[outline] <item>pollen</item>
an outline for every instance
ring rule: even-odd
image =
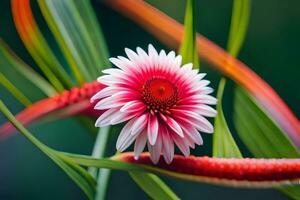
[[[166,79],[162,78],[151,78],[145,82],[142,88],[142,99],[145,104],[146,104],[148,109],[152,114],[160,112],[167,114],[171,111],[168,110],[171,108],[177,103],[178,99],[178,90],[175,84]]]

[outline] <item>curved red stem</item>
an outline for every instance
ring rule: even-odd
[[[175,155],[171,164],[166,164],[162,158],[156,166],[151,161],[149,153],[142,153],[138,160],[134,160],[134,153],[124,153],[115,157],[114,159],[131,163],[146,165],[176,173],[179,175],[178,178],[189,179],[196,181],[206,182],[220,184],[242,186],[255,187],[253,186],[266,187],[270,187],[279,184],[299,183],[300,177],[300,159],[263,159],[245,158],[241,159],[235,158],[213,158],[205,156],[201,157],[190,156],[186,157],[179,155]],[[167,175],[169,173],[161,173]],[[176,177],[175,173],[174,177]]]
[[[97,92],[104,88],[105,86],[95,81],[96,82],[91,83],[87,83],[80,87],[76,87],[67,92],[67,90],[60,94],[56,96],[38,101],[16,115],[17,120],[19,120],[22,124],[27,125],[33,122],[38,119],[45,117],[56,112],[61,117],[71,116],[79,114],[84,114],[89,116],[94,117],[101,115],[101,111],[93,110],[94,104],[90,102],[90,98]],[[12,134],[16,130],[9,122],[0,127],[0,138],[6,137]]]

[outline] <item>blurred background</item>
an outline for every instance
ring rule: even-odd
[[[279,0],[253,1],[251,18],[246,40],[239,57],[244,62],[268,82],[288,104],[298,117],[300,116],[300,80],[300,56],[299,52],[300,38],[300,1],[294,0],[283,1]],[[0,199],[85,199],[84,195],[68,177],[51,161],[18,133],[5,141],[0,141]],[[157,48],[168,49],[135,24],[122,16],[101,4],[99,0],[93,0],[92,3],[106,38],[111,56],[124,55],[124,47],[134,48],[140,46],[144,48],[151,42]],[[77,153],[90,154],[92,149],[94,138],[88,134],[84,128],[77,124],[73,118],[31,126],[30,129],[39,139],[55,149]],[[182,181],[164,178],[170,187],[183,199],[288,199],[284,195],[274,190],[266,189],[236,189]],[[225,48],[227,40],[231,14],[232,1],[206,0],[197,0],[197,31]],[[35,67],[35,64],[24,47],[15,29],[11,15],[10,0],[2,0],[0,10],[0,36],[11,46],[13,50],[31,66]],[[145,199],[149,198],[136,185],[125,172],[114,171],[109,186],[107,199]],[[185,0],[148,0],[149,3],[181,22],[183,21],[185,6]],[[230,82],[227,86],[224,98],[224,110],[231,129],[235,137],[235,131],[232,125],[232,91],[235,83]],[[0,97],[15,114],[24,108],[6,91],[0,86]],[[42,31],[51,45],[55,42],[43,19],[36,3],[32,1],[34,13]],[[196,155],[211,155],[211,135],[204,135],[205,146],[198,147],[192,152]],[[207,78],[211,81],[214,88],[218,85],[220,74],[203,64],[201,70],[208,73]],[[116,135],[111,135],[110,146],[110,153],[114,153]],[[237,137],[237,141],[243,150],[244,155],[251,156],[243,146]],[[0,125],[4,122],[4,117],[0,113]]]

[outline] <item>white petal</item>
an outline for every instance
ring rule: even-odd
[[[93,102],[97,99],[100,99],[111,95],[115,93],[116,91],[116,89],[112,87],[107,87],[105,88],[104,88],[97,93],[91,98],[91,102]]]
[[[131,61],[137,62],[141,59],[139,57],[135,52],[128,48],[125,48],[125,50],[126,54]]]
[[[166,116],[166,122],[169,127],[176,133],[181,137],[184,137],[183,132],[180,126],[173,118]]]
[[[173,134],[171,135],[175,143],[183,154],[185,155],[183,156],[188,156],[190,155],[190,151],[189,146],[186,140],[186,139],[181,138],[177,135],[175,134]]]
[[[147,124],[148,120],[148,114],[144,114],[140,116],[135,120],[135,121],[132,127],[132,131],[131,134],[133,135],[141,133],[142,130],[144,130]]]
[[[159,160],[161,154],[162,146],[162,140],[160,134],[157,138],[157,140],[155,144],[156,145],[151,145],[148,141],[148,147],[150,154],[150,158],[154,164],[157,164]]]
[[[150,45],[149,43],[148,48],[148,55],[151,57],[157,57],[158,55],[157,51],[156,50],[151,43]]]
[[[141,100],[132,100],[134,101],[130,101],[124,104],[124,106],[119,110],[122,112],[130,112],[138,110],[144,108],[145,106],[144,104],[139,101]]]
[[[137,136],[138,135],[132,135],[130,134],[132,126],[135,120],[135,118],[131,120],[123,127],[123,128],[120,133],[118,137],[116,146],[117,150],[122,152],[123,151],[131,145],[134,140]]]
[[[158,130],[159,126],[157,118],[155,115],[149,115],[148,119],[148,123],[147,132],[149,143],[152,145],[154,145],[157,139],[158,134]]]
[[[140,154],[144,149],[147,141],[147,132],[145,129],[136,139],[134,149],[134,158],[137,160]]]
[[[95,123],[95,126],[98,127],[102,127],[106,126],[110,124],[110,118],[111,120],[110,116],[113,114],[118,112],[119,108],[114,108],[110,109],[106,111],[99,117]]]
[[[166,129],[166,132],[162,133],[163,149],[163,155],[164,159],[168,165],[169,164],[172,162],[174,155],[174,145],[173,140],[169,135],[169,134]]]

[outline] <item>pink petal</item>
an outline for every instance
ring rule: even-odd
[[[118,137],[116,146],[117,150],[122,152],[123,151],[131,145],[134,140],[137,136],[138,135],[133,135],[129,134],[131,133],[132,126],[135,120],[135,118],[131,120],[123,127],[123,128],[120,133]]]
[[[171,134],[172,137],[175,143],[183,154],[185,155],[183,156],[189,156],[190,154],[190,152],[189,145],[185,139],[181,138],[176,134]]]
[[[144,130],[147,124],[148,120],[148,115],[150,114],[146,113],[142,115],[137,118],[134,123],[132,127],[132,131],[131,134],[133,135],[138,134],[143,130]]]
[[[163,128],[166,130],[162,133],[163,149],[163,151],[162,149],[164,159],[168,165],[169,164],[172,162],[174,154],[174,145],[173,141],[168,132],[167,129]]]
[[[147,131],[149,143],[152,145],[154,145],[157,139],[158,133],[158,127],[159,129],[157,117],[155,115],[151,115],[151,113],[148,118],[148,124]]]
[[[183,132],[180,126],[173,118],[166,116],[164,117],[166,117],[166,121],[165,121],[170,128],[181,137],[185,137],[184,136]]]
[[[162,147],[162,140],[160,134],[157,138],[157,140],[155,144],[156,145],[151,145],[148,141],[148,148],[150,153],[150,157],[153,163],[156,164],[158,163],[161,153]]]
[[[147,141],[147,132],[145,129],[141,134],[140,133],[136,139],[134,149],[134,156],[136,160],[137,160],[140,154],[144,149]]]

